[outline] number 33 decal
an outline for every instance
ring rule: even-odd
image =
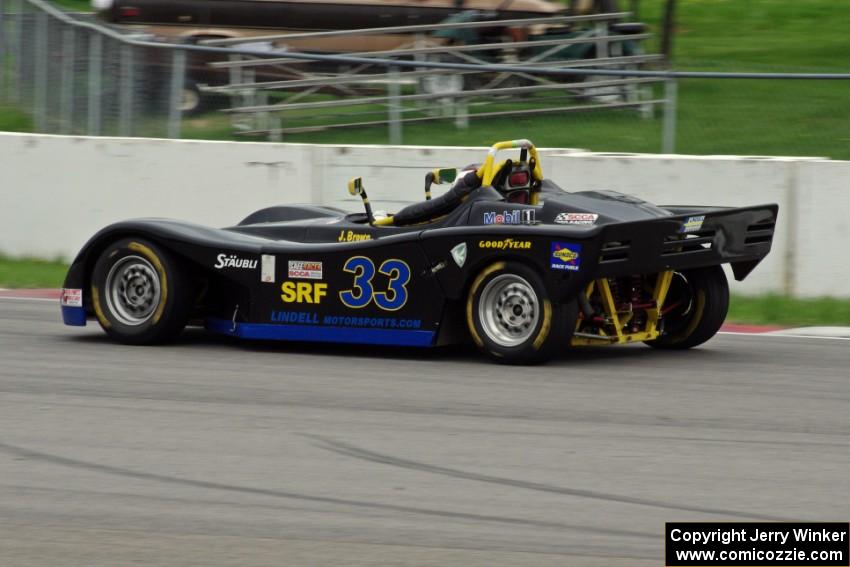
[[[361,256],[349,258],[343,267],[343,271],[354,274],[353,288],[339,293],[340,300],[348,307],[356,309],[367,307],[373,301],[381,310],[394,311],[401,309],[406,303],[408,296],[408,291],[406,287],[411,277],[410,267],[402,260],[390,259],[383,262],[376,272],[382,274],[389,278],[386,291],[375,291],[372,281],[376,273],[375,266],[371,259]]]

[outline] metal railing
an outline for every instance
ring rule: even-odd
[[[0,0],[0,53],[3,65],[0,81],[10,85],[7,99],[30,108],[36,130],[46,132],[180,137],[183,98],[187,81],[187,58],[218,55],[239,58],[245,67],[267,59],[277,66],[274,54],[254,49],[231,49],[208,45],[192,45],[164,43],[127,35],[122,32],[91,21],[82,21],[41,0]],[[405,61],[383,58],[388,52],[375,52],[356,56],[289,52],[285,58],[303,62],[382,66],[387,76],[406,70]],[[447,52],[445,46],[429,46],[393,52],[396,57],[415,56],[419,76],[443,74],[468,75],[482,72],[482,68],[441,66],[438,61],[420,59]],[[594,22],[598,25],[623,17],[623,13],[587,16],[575,16],[534,19],[532,23]],[[485,51],[501,44],[454,46],[448,51],[457,53],[461,62],[477,64],[483,61],[470,53]],[[488,27],[493,23],[484,21],[411,27],[419,32]],[[525,77],[552,76],[554,61],[530,60],[523,73]],[[513,48],[533,45],[539,48],[553,48],[547,55],[572,44],[587,43],[587,39],[559,41],[514,42]],[[623,38],[599,34],[593,40],[598,47],[621,42]],[[604,65],[635,65],[641,58],[610,58]],[[364,33],[359,31],[321,32],[320,36],[337,36]],[[411,31],[406,27],[368,30],[364,32]],[[490,65],[485,71],[512,74],[516,72]],[[317,34],[289,34],[289,38],[312,36]],[[500,21],[503,26],[519,21]]]
[[[169,109],[179,109],[185,52],[172,46],[139,40],[105,26],[70,15],[41,0],[0,0],[0,94],[5,93],[8,100],[31,112],[36,131],[72,134],[135,136],[133,135],[180,137],[179,113]],[[171,91],[162,86],[172,85]]]
[[[469,119],[610,109],[639,108],[644,117],[652,116],[654,106],[664,101],[653,97],[651,85],[661,80],[656,78],[607,77],[603,80],[583,75],[554,76],[544,73],[547,68],[637,68],[660,60],[660,55],[644,54],[641,43],[650,36],[645,33],[618,33],[617,22],[629,16],[627,12],[578,16],[558,16],[505,20],[459,21],[437,24],[308,33],[292,33],[243,38],[206,40],[202,44],[216,46],[265,45],[270,53],[262,59],[231,56],[228,61],[210,62],[210,68],[228,70],[228,84],[206,88],[206,92],[231,95],[233,120],[248,135],[268,134],[271,140],[280,140],[283,134],[340,128],[389,125],[391,143],[400,144],[403,124],[439,120],[453,120],[458,127],[467,128]],[[320,40],[361,41],[374,35],[395,42],[395,48],[345,54],[373,62],[330,70],[290,56],[300,41],[318,45]],[[485,37],[470,39],[459,32],[509,28],[523,39],[493,41]],[[476,65],[475,69],[438,69],[428,66],[404,67],[389,65],[386,61],[451,62]],[[493,71],[493,63],[506,63],[527,68],[524,72]],[[309,100],[319,93],[332,95],[334,100]],[[463,36],[460,44],[449,40]]]
[[[250,41],[277,41],[284,42],[299,39],[322,39],[344,37],[355,35],[394,34],[418,34],[424,32],[429,32],[467,29],[492,28],[495,24],[501,27],[540,25],[559,25],[571,23],[602,22],[620,20],[630,16],[630,12],[611,12],[613,13],[570,16],[551,16],[532,18],[473,21],[372,28],[367,28],[355,30],[340,30],[317,32],[285,33],[251,37]],[[245,38],[206,39],[202,44],[217,46],[231,46],[246,42]]]
[[[641,80],[662,81],[665,88],[653,88],[652,96],[636,102],[651,105],[664,104],[661,150],[672,153],[683,127],[678,123],[678,95],[683,80],[693,79],[702,84],[708,79],[746,81],[850,80],[850,73],[750,73],[682,72],[628,68],[645,62],[644,56],[629,60],[622,56],[593,61],[582,61],[470,62],[474,50],[457,49],[454,61],[418,60],[411,55],[393,60],[381,52],[352,55],[289,52],[275,53],[268,50],[164,43],[128,35],[95,22],[77,19],[41,0],[0,0],[0,98],[31,115],[38,132],[102,135],[180,137],[183,124],[182,101],[189,57],[200,56],[220,59],[226,65],[239,58],[228,70],[241,67],[246,71],[258,65],[318,64],[381,69],[358,77],[313,75],[287,79],[289,88],[275,88],[281,91],[300,89],[300,99],[289,100],[298,112],[317,112],[322,107],[308,106],[323,101],[306,99],[310,88],[335,85],[355,98],[370,98],[356,94],[378,86],[387,91],[379,112],[388,120],[355,120],[362,124],[389,122],[391,137],[400,139],[400,124],[432,117],[416,115],[414,105],[447,99],[433,96],[446,93],[408,92],[421,78],[446,76],[463,78],[483,74],[542,78],[546,80],[514,87],[513,96],[542,96],[548,85],[560,80],[574,93],[600,83],[608,89],[615,83],[642,86]],[[281,102],[271,98],[264,102],[258,98],[244,110],[271,121]],[[603,103],[588,102],[569,112],[619,108],[629,100]],[[448,100],[459,106],[476,98],[462,91],[449,93]],[[516,108],[492,108],[488,117],[514,115]],[[249,88],[254,82],[242,79],[232,82],[234,92]],[[563,107],[553,106],[549,113],[567,112]],[[369,88],[348,85],[348,81],[365,83]],[[376,101],[360,101],[366,110]],[[593,80],[578,81],[589,75]]]

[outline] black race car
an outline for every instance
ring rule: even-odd
[[[146,219],[116,223],[96,233],[75,259],[65,281],[61,302],[65,324],[82,326],[93,315],[111,337],[126,344],[149,344],[171,340],[188,324],[203,325],[212,332],[243,338],[431,347],[470,340],[498,363],[537,363],[570,346],[615,344],[642,341],[656,348],[685,349],[704,343],[720,329],[729,305],[728,284],[721,265],[728,262],[737,280],[746,277],[770,250],[779,208],[774,204],[740,208],[656,206],[630,195],[606,191],[567,192],[543,177],[538,153],[527,139],[494,144],[483,165],[456,176],[455,170],[436,170],[425,176],[426,199],[390,215],[373,213],[360,179],[351,180],[348,191],[363,198],[366,212],[351,214],[335,208],[309,205],[272,207],[255,212],[234,227],[219,229],[174,220]],[[450,190],[431,199],[431,183],[454,182]],[[517,147],[520,156],[496,163],[497,151]]]

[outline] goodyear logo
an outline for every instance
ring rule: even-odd
[[[551,246],[551,253],[550,264],[552,269],[567,271],[579,271],[581,263],[581,244],[558,242],[553,242]]]
[[[531,241],[520,241],[508,238],[509,239],[479,241],[479,248],[486,249],[508,250],[521,249],[531,249]]]

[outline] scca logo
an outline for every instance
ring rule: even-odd
[[[286,281],[281,286],[281,298],[284,303],[304,303],[317,304],[321,303],[323,297],[327,296],[327,290],[328,284],[324,283],[298,282]]]

